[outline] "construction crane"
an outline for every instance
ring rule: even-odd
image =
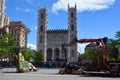
[[[66,45],[67,46],[69,47],[72,46],[77,43],[85,43],[92,42],[96,42],[97,46],[101,46],[102,50],[101,52],[96,52],[98,51],[95,52],[93,61],[92,62],[88,68],[85,70],[90,71],[107,71],[105,72],[109,71],[111,73],[109,74],[115,75],[119,75],[120,71],[120,62],[118,59],[117,61],[113,60],[108,61],[107,57],[108,55],[108,51],[107,44],[108,38],[106,37],[102,38],[94,39],[82,39],[78,40],[77,38],[74,38],[70,43],[66,44],[62,44],[62,49],[64,49]],[[102,62],[96,62],[96,56],[99,55],[99,54],[103,56],[103,58]],[[73,70],[72,68],[71,70]],[[67,71],[66,69],[65,71]],[[78,69],[77,71],[79,71]],[[102,45],[99,45],[100,44]]]

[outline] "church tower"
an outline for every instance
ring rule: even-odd
[[[77,12],[76,8],[76,4],[75,7],[69,7],[69,4],[68,6],[68,43],[70,43],[76,36],[77,38],[77,15],[76,10]],[[68,48],[68,61],[71,62],[77,61],[78,57],[77,59],[77,44],[74,44],[74,45]]]
[[[37,51],[41,52],[42,53],[44,57],[44,61],[46,62],[46,52],[47,38],[47,34],[48,20],[48,13],[47,8],[39,8],[38,11],[38,21],[37,34]]]

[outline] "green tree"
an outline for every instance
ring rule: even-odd
[[[22,49],[22,53],[24,56],[25,60],[30,61],[30,59],[33,59],[33,61],[43,61],[43,56],[40,52],[33,50],[32,50],[28,48],[27,49],[23,47]]]
[[[92,61],[94,57],[94,50],[90,50],[86,52],[85,55],[87,61]]]
[[[6,49],[7,47],[6,51],[7,49],[7,53],[8,55],[10,60],[11,60],[14,54],[14,49],[15,47],[14,40],[11,33],[8,33],[6,34],[7,38],[6,36],[7,41],[6,39],[7,45]]]
[[[116,33],[115,38],[117,38],[117,40],[120,40],[120,31],[119,31],[117,32]]]
[[[88,50],[82,55],[86,61],[93,61],[96,57],[97,60],[102,61],[103,59],[103,54],[102,56],[103,48],[102,50],[101,46],[99,46],[95,45],[93,49]]]
[[[108,45],[108,56],[110,60],[116,60],[118,55],[118,49],[116,47],[118,44],[118,40],[110,39],[109,38]]]
[[[34,61],[37,61],[35,62],[39,61],[43,61],[43,57],[42,53],[41,53],[37,51],[33,51],[35,52]]]
[[[117,39],[109,39],[108,42],[108,55],[109,59],[114,60],[112,59],[116,60],[118,57],[118,52],[117,45],[120,45],[120,31],[116,32],[115,38]]]
[[[11,62],[13,58],[14,52],[14,48],[15,44],[14,46],[14,40],[11,33],[7,32],[6,33],[0,34],[0,59],[3,60],[3,58],[7,57],[8,59],[9,57],[9,64],[11,67]]]
[[[4,36],[2,35],[0,35],[0,56],[1,58],[7,53],[6,48],[7,44],[6,46],[6,40]]]
[[[35,53],[34,52],[34,51],[28,48],[22,48],[22,53],[24,57],[25,60],[30,61],[30,60]]]
[[[9,56],[10,59],[13,54],[14,52],[14,45],[15,47],[14,42],[14,41],[12,37],[12,34],[10,33],[5,33],[4,35],[0,34],[0,54],[2,57],[5,56]]]

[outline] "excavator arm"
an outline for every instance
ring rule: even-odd
[[[103,56],[103,65],[106,66],[107,66],[107,42],[108,38],[106,37],[102,38],[94,39],[82,39],[78,40],[77,38],[74,38],[70,43],[66,44],[62,44],[62,48],[64,48],[64,46],[68,46],[68,47],[72,46],[77,43],[82,43],[95,42],[98,44],[101,43],[103,51],[100,53],[95,53],[98,54],[102,54]]]

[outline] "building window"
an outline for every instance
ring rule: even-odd
[[[52,61],[53,60],[52,53],[52,49],[50,48],[48,49],[47,50],[47,61]]]
[[[40,31],[43,31],[43,26],[41,24]]]
[[[43,41],[43,36],[40,36],[40,43],[44,42]]]
[[[42,53],[42,50],[40,50],[40,53]]]
[[[59,59],[60,53],[59,55],[60,52],[58,48],[57,47],[54,51],[54,60],[56,61],[60,60]]]
[[[43,13],[41,13],[41,19],[43,19]]]
[[[74,13],[72,11],[71,13],[71,18],[73,18],[74,17]]]
[[[72,32],[74,29],[74,25],[72,23],[71,28]]]

